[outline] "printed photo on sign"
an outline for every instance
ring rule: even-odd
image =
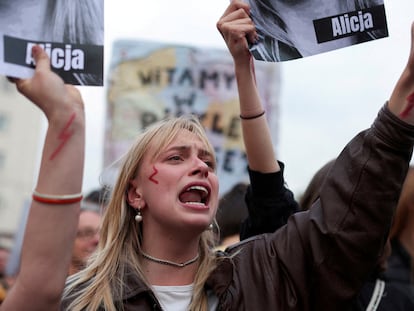
[[[35,65],[31,52],[32,47],[38,44],[44,49],[51,59],[51,67],[56,72],[68,83],[76,85],[90,85],[99,86],[103,85],[104,1],[102,0],[74,1],[60,0],[42,0],[34,1],[30,0],[8,1],[0,1],[0,74],[20,78],[30,78],[33,74]]]
[[[383,0],[299,0],[295,1],[273,0],[246,0],[251,6],[251,15],[259,36],[259,41],[251,44],[250,49],[255,59],[272,62],[285,61],[310,56],[389,36],[388,31],[385,9]]]

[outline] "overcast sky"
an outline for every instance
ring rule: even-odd
[[[414,0],[384,0],[390,37],[302,59],[282,63],[281,70],[280,126],[278,134],[280,143],[276,149],[278,158],[286,164],[285,177],[290,188],[298,195],[303,191],[313,174],[324,164],[337,155],[349,140],[360,131],[370,126],[380,108],[388,98],[406,62],[409,50],[411,21],[414,21]],[[119,0],[105,2],[105,70],[107,70],[110,59],[112,41],[119,39],[147,39],[200,46],[225,48],[224,42],[216,28],[216,23],[228,5],[228,0],[211,0],[204,2],[189,0],[176,0],[172,1],[158,0]],[[98,87],[79,87],[85,98],[87,121],[87,140],[84,191],[87,192],[99,186],[99,177],[102,170],[106,88]]]

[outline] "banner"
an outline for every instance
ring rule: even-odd
[[[29,78],[33,75],[35,64],[31,51],[34,45],[39,44],[50,57],[52,70],[59,74],[65,82],[77,85],[90,85],[103,86],[103,70],[104,8],[103,0],[74,1],[58,0],[42,0],[36,1],[21,0],[17,1],[0,1],[0,74],[20,78]]]
[[[272,61],[283,61],[300,58],[350,46],[377,39],[388,37],[388,30],[384,4],[383,0],[314,0],[294,1],[266,0],[246,0],[251,6],[251,16],[256,26],[259,38],[257,42],[251,42],[250,48],[252,53],[257,60]]]
[[[227,192],[236,182],[247,181],[247,165],[240,125],[238,95],[232,59],[227,50],[194,47],[147,41],[118,40],[114,43],[109,75],[108,92],[107,123],[105,142],[103,184],[112,185],[116,177],[117,171],[117,162],[128,149],[139,132],[150,124],[169,115],[176,116],[187,113],[195,114],[199,116],[216,151],[218,166],[218,175],[220,179],[220,193]],[[279,68],[275,63],[256,62],[256,73],[260,95],[264,102],[267,117],[273,128],[277,129],[278,115],[278,102],[280,81]],[[277,132],[273,133],[274,144],[277,144]]]

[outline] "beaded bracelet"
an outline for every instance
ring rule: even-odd
[[[34,190],[32,196],[33,200],[38,202],[40,203],[51,204],[55,204],[62,205],[75,203],[80,202],[83,198],[83,194],[81,193],[72,194],[64,195],[59,195],[43,194],[38,192]]]
[[[247,117],[243,116],[240,113],[240,119],[245,120],[250,120],[258,118],[264,115],[265,113],[265,111],[262,111],[262,112],[256,115]]]

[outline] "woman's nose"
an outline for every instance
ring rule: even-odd
[[[209,169],[210,169],[208,165],[202,160],[198,158],[195,161],[195,166],[192,172],[192,175],[196,175],[199,174],[204,177],[208,177]]]

